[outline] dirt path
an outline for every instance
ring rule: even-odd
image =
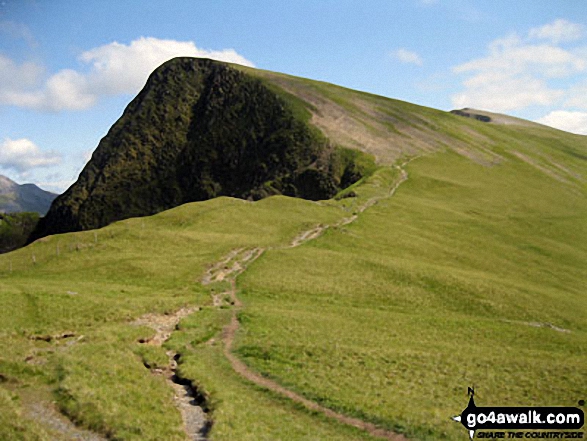
[[[202,441],[207,439],[207,434],[211,426],[211,421],[208,420],[203,408],[198,404],[199,400],[196,392],[192,387],[190,381],[180,378],[177,374],[177,363],[178,355],[172,351],[166,351],[170,363],[164,369],[151,369],[152,374],[163,376],[168,384],[175,391],[174,402],[181,414],[187,438],[192,441]],[[136,320],[133,324],[151,327],[157,332],[151,339],[140,342],[160,347],[167,341],[181,319],[199,310],[196,306],[191,308],[183,308],[173,314],[147,314]]]
[[[232,251],[217,263],[212,266],[205,274],[201,282],[204,286],[215,282],[221,282],[227,279],[231,280],[237,276],[245,270],[247,265],[261,256],[266,249],[258,247],[259,248],[248,249],[240,248]]]
[[[310,410],[319,412],[342,423],[361,429],[376,437],[394,441],[404,441],[408,439],[402,435],[376,426],[375,424],[339,413],[310,400],[253,371],[242,361],[233,354],[232,349],[235,336],[240,326],[237,316],[238,311],[243,307],[236,294],[236,278],[245,270],[247,266],[261,256],[265,250],[260,248],[256,248],[248,251],[241,249],[232,251],[218,263],[210,268],[202,280],[203,285],[218,281],[230,281],[230,290],[222,294],[229,295],[234,308],[230,324],[224,328],[222,336],[224,344],[224,354],[236,373],[259,386],[280,394],[294,401],[303,405]],[[358,214],[373,206],[380,200],[392,197],[400,185],[408,179],[408,174],[403,167],[410,161],[407,161],[401,165],[396,167],[400,170],[400,178],[392,187],[387,195],[371,198],[356,209],[354,214],[332,225],[319,225],[301,233],[285,248],[294,248],[319,237],[329,228],[347,225],[358,219]]]
[[[29,398],[21,396],[24,412],[24,416],[34,421],[50,432],[51,437],[56,440],[73,441],[107,441],[102,435],[77,427],[74,423],[61,413],[57,409],[54,404],[42,400],[38,400],[37,397]]]
[[[315,227],[305,231],[296,236],[287,248],[294,248],[319,237],[329,228],[333,227],[336,228],[348,225],[352,223],[358,219],[358,214],[362,213],[369,208],[376,204],[383,199],[387,199],[393,196],[401,184],[405,182],[408,178],[408,174],[403,167],[416,158],[413,158],[396,167],[400,172],[400,178],[391,188],[388,194],[384,196],[379,196],[371,198],[361,205],[357,207],[354,214],[348,217],[343,218],[338,222],[332,225],[326,225],[320,224]]]

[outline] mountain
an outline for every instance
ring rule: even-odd
[[[62,232],[96,228],[124,218],[153,214],[187,202],[204,200],[219,196],[231,196],[255,200],[269,195],[282,194],[311,199],[328,199],[373,169],[373,159],[353,151],[339,148],[307,123],[303,108],[270,88],[255,77],[222,63],[204,59],[178,58],[163,65],[151,75],[146,85],[102,140],[76,183],[57,199],[35,233],[35,237]]]
[[[252,199],[279,192],[314,198],[320,196],[299,183],[309,169],[328,195],[358,178],[358,169],[365,177],[324,202],[278,195],[251,202],[225,196],[189,203],[153,215],[114,222],[99,230],[52,235],[0,257],[0,440],[77,438],[145,441],[199,439],[232,440],[460,440],[468,433],[450,418],[467,406],[467,388],[475,385],[477,405],[571,406],[583,399],[587,380],[587,313],[585,300],[587,245],[587,138],[507,116],[466,108],[454,114],[305,79],[200,60],[179,59],[163,65],[103,141],[79,181],[55,204],[76,229],[102,220],[100,210],[152,211],[174,202],[168,195],[200,197],[232,193]],[[265,153],[275,144],[276,161]]]
[[[20,185],[4,176],[0,175],[0,212],[6,213],[25,212],[35,212],[41,215],[45,215],[49,209],[53,200],[57,197],[57,195],[46,191],[33,184],[24,184]]]
[[[502,162],[505,158],[489,146],[516,138],[529,129],[536,131],[543,140],[559,136],[559,131],[502,115],[467,118],[467,111],[459,111],[457,115],[316,81],[204,59],[176,58],[165,63],[152,73],[145,86],[101,141],[76,183],[55,200],[46,217],[41,220],[30,240],[52,234],[97,228],[122,219],[153,214],[189,202],[227,196],[255,200],[278,194],[313,199],[328,199],[344,188],[371,173],[375,166],[390,165],[401,159],[448,149],[486,166]],[[552,164],[545,164],[550,173],[566,175],[565,171]]]

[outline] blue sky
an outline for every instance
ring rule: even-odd
[[[587,134],[587,8],[583,0],[548,1],[538,0],[368,0],[225,1],[75,0],[0,0],[0,172],[19,182],[34,182],[51,191],[62,192],[74,181],[98,143],[144,83],[149,72],[166,59],[179,55],[204,56],[325,81],[444,110],[473,107],[515,115],[577,133]]]

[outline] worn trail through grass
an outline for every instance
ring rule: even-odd
[[[170,363],[162,369],[151,369],[152,374],[163,376],[168,384],[174,391],[174,403],[182,415],[184,430],[189,440],[196,441],[202,441],[207,439],[207,434],[211,426],[211,422],[206,416],[204,409],[198,404],[197,393],[193,388],[190,382],[181,378],[177,375],[177,362],[179,355],[172,351],[166,351]],[[157,332],[151,339],[140,342],[160,347],[168,340],[180,320],[196,312],[199,307],[181,308],[173,314],[147,314],[136,320],[133,324],[151,327]]]
[[[222,335],[224,346],[224,354],[237,374],[260,387],[268,389],[301,404],[310,410],[319,412],[344,424],[352,426],[365,431],[373,436],[388,440],[399,441],[407,439],[401,434],[381,428],[370,422],[342,414],[312,401],[253,371],[232,352],[235,335],[239,329],[240,325],[237,315],[242,308],[242,303],[237,296],[236,279],[246,268],[267,250],[263,248],[255,248],[250,250],[240,249],[234,250],[209,269],[203,277],[202,283],[206,285],[215,282],[230,282],[230,289],[222,294],[230,296],[230,302],[234,307],[230,323],[224,329]],[[319,237],[328,229],[347,225],[357,220],[358,215],[374,205],[380,200],[392,197],[400,185],[408,179],[408,174],[404,167],[409,161],[407,161],[397,167],[400,172],[400,177],[385,195],[373,197],[357,208],[354,214],[331,225],[318,225],[301,233],[288,245],[276,249],[294,248]],[[215,299],[214,304],[219,306],[220,302]]]
[[[57,437],[57,439],[81,441],[107,441],[102,435],[76,426],[70,419],[55,408],[54,404],[46,401],[40,401],[36,399],[25,399],[23,408],[25,417],[39,424],[43,424],[48,430],[51,436]]]

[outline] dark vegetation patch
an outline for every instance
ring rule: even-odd
[[[453,110],[449,112],[451,113],[460,116],[471,118],[483,122],[491,122],[491,118],[488,116],[465,111],[463,110]]]
[[[39,216],[37,213],[29,212],[25,212],[21,213],[16,213],[6,214],[0,213],[0,253],[5,253],[21,247],[25,244],[27,239],[36,226],[39,220]]]
[[[336,147],[316,129],[309,125],[303,109],[287,95],[277,93],[262,81],[222,63],[204,59],[178,58],[164,64],[151,75],[146,85],[102,140],[75,184],[55,201],[48,214],[40,223],[30,240],[50,234],[96,228],[126,218],[153,214],[189,202],[205,200],[220,196],[229,196],[254,200],[279,194],[315,200],[329,198],[375,169],[374,159],[366,154]]]

